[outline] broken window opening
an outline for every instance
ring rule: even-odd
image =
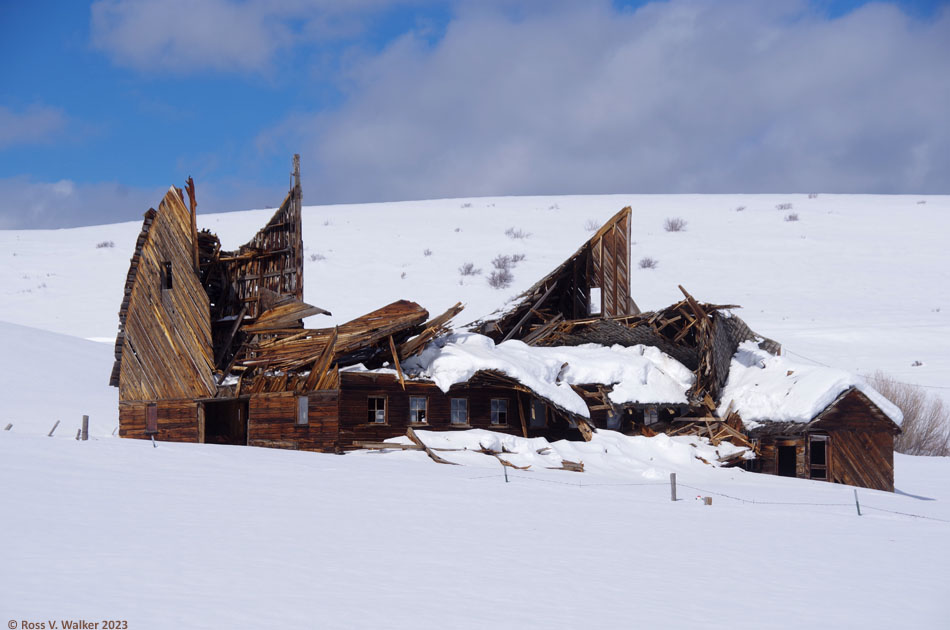
[[[368,396],[368,422],[381,424],[386,422],[386,398],[381,396]]]
[[[508,425],[508,399],[491,399],[491,425]]]
[[[162,270],[162,286],[163,290],[172,290],[173,286],[172,269],[172,264],[169,260],[163,263]]]
[[[415,424],[423,424],[427,422],[427,398],[419,396],[410,396],[410,413],[409,422]]]

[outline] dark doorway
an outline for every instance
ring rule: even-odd
[[[777,473],[781,476],[796,477],[797,459],[796,447],[793,445],[789,446],[778,446],[778,468]]]
[[[247,434],[248,402],[241,400],[223,400],[203,403],[204,407],[205,429],[205,442],[215,444],[247,445]]]

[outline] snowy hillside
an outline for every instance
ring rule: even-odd
[[[0,231],[0,341],[0,504],[6,514],[0,533],[0,617],[22,621],[127,619],[129,628],[433,628],[772,627],[944,628],[950,616],[950,459],[895,456],[896,493],[859,490],[864,516],[858,516],[851,487],[712,468],[687,455],[704,446],[661,439],[629,445],[570,444],[559,450],[588,461],[587,471],[509,470],[509,484],[494,456],[458,457],[462,466],[437,465],[420,452],[353,453],[344,456],[228,446],[158,443],[111,438],[117,422],[116,390],[107,386],[122,287],[140,220],[120,224],[51,231]],[[633,206],[632,296],[645,311],[679,300],[678,283],[703,302],[741,304],[738,313],[755,331],[781,342],[791,359],[861,372],[883,369],[899,379],[949,393],[950,364],[950,197],[827,195],[612,195],[465,199],[304,208],[305,300],[334,313],[309,319],[310,327],[340,323],[400,298],[415,300],[435,314],[462,300],[461,325],[490,313],[556,267],[622,206]],[[260,210],[198,217],[230,249],[248,240],[274,211]],[[497,255],[524,255],[507,289],[492,289],[485,280]],[[82,413],[91,416],[92,441],[74,441]],[[679,502],[670,502],[669,472],[680,477]],[[684,218],[686,231],[666,232],[665,219]],[[461,276],[464,262],[482,270],[481,275]],[[659,261],[655,269],[637,268],[643,256]],[[62,421],[53,438],[45,437],[56,420]]]

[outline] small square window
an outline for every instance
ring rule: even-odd
[[[368,423],[386,423],[386,398],[381,396],[370,396],[368,399]]]
[[[309,400],[308,396],[297,396],[297,408],[296,425],[308,425],[309,421]]]
[[[508,399],[491,399],[491,425],[508,425]]]
[[[468,419],[467,398],[451,398],[451,423],[463,425],[468,424]]]
[[[410,396],[410,416],[409,421],[414,424],[425,423],[427,422],[427,397]]]

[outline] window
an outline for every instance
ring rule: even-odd
[[[811,479],[828,480],[828,436],[824,435],[809,435],[809,466],[810,464],[809,476]]]
[[[368,396],[368,423],[386,423],[386,398],[381,396]]]
[[[508,425],[508,399],[491,399],[491,425]]]
[[[591,287],[589,297],[589,315],[597,315],[601,314],[602,308],[601,306],[602,302],[602,290],[598,287]]]
[[[427,423],[427,397],[410,396],[410,415],[409,420],[411,424]]]
[[[146,410],[146,434],[154,434],[158,432],[157,420],[158,422],[157,413],[157,404],[153,403],[147,405]]]
[[[468,424],[467,398],[451,398],[451,424]]]
[[[162,290],[170,290],[173,288],[172,269],[172,262],[164,262],[162,266]]]
[[[308,396],[297,396],[297,406],[296,425],[308,425],[309,421],[309,400]]]
[[[546,426],[546,405],[538,399],[532,399],[530,410],[529,426],[532,428],[542,428]]]

